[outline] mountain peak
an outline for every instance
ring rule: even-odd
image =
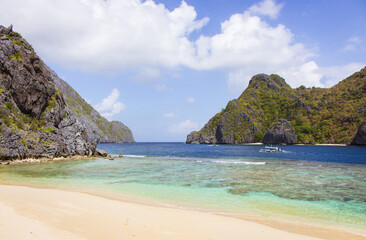
[[[257,89],[260,88],[267,87],[274,90],[278,90],[283,87],[290,88],[290,87],[283,78],[276,74],[267,75],[262,73],[263,74],[258,74],[252,77],[249,83],[248,89],[249,88],[253,88]]]
[[[49,68],[35,52],[31,46],[20,34],[13,31],[12,24],[7,28],[0,25],[0,161],[4,160],[28,158],[49,158],[61,156],[86,155],[90,156],[99,154],[96,148],[96,143],[100,139],[111,142],[120,142],[127,137],[129,142],[134,142],[131,131],[125,125],[114,122],[110,123],[85,102],[72,88],[68,89],[66,84]],[[89,129],[96,130],[94,135],[90,136]],[[93,138],[95,135],[100,138]]]
[[[252,77],[247,88],[238,99],[228,102],[227,107],[210,119],[206,125],[198,132],[193,132],[187,136],[187,143],[214,143],[239,144],[255,142],[264,142],[273,144],[316,143],[337,143],[350,144],[355,136],[358,128],[360,141],[353,141],[354,144],[364,145],[365,127],[358,127],[366,121],[366,80],[365,68],[345,79],[332,88],[301,88],[293,89],[279,76],[275,74],[270,75],[259,74]]]

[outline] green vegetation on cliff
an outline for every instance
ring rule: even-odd
[[[27,158],[50,158],[60,156],[85,155],[90,155],[97,154],[95,143],[89,141],[86,134],[85,128],[70,111],[65,102],[63,95],[55,86],[55,80],[57,77],[52,70],[48,68],[22,36],[12,30],[12,25],[7,28],[0,26],[0,160],[7,160]]]
[[[61,90],[68,106],[71,111],[77,118],[80,121],[85,125],[88,136],[90,140],[97,142],[135,142],[131,130],[126,126],[122,123],[117,121],[109,121],[103,117],[89,104],[67,83],[61,79],[57,77],[55,81],[57,88]]]
[[[261,142],[268,129],[272,127],[279,119],[286,119],[293,127],[299,143],[351,143],[360,125],[366,121],[366,67],[329,89],[317,88],[306,88],[302,86],[294,90],[279,75],[270,75],[260,74],[253,77],[250,82],[248,87],[238,99],[230,101],[224,109],[213,117],[199,132],[192,132],[187,138],[187,143],[231,143],[236,144],[254,142]]]

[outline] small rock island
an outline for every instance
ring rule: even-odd
[[[247,88],[238,99],[231,100],[224,109],[209,120],[207,124],[199,131],[194,131],[187,136],[186,143],[201,144],[239,144],[260,142],[266,144],[295,144],[299,143],[306,144],[343,144],[366,145],[366,67],[330,88],[307,88],[303,86],[293,89],[286,83],[284,79],[277,75],[258,74],[251,79]]]

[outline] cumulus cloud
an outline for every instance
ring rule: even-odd
[[[184,1],[175,10],[169,10],[163,5],[150,0],[143,1],[137,0],[69,0],[59,1],[39,0],[35,1],[19,0],[6,1],[0,0],[3,11],[0,17],[0,22],[5,25],[14,24],[14,29],[20,32],[31,42],[42,57],[49,61],[73,68],[106,74],[117,73],[128,70],[136,73],[132,79],[144,83],[156,83],[161,77],[161,69],[175,69],[181,66],[197,70],[220,70],[226,72],[229,90],[238,93],[244,90],[252,76],[259,73],[276,73],[284,77],[293,88],[302,85],[309,86],[327,86],[332,82],[325,72],[328,68],[321,68],[314,60],[315,53],[301,43],[295,41],[293,32],[281,23],[274,26],[268,23],[262,16],[277,18],[284,5],[274,0],[265,0],[253,5],[240,14],[235,14],[221,24],[221,32],[212,36],[199,35],[195,40],[190,40],[191,32],[201,30],[208,22],[208,18],[198,19],[195,9]],[[348,40],[344,51],[354,51],[362,39],[353,37]],[[157,84],[154,89],[161,91],[166,90],[166,86]],[[344,69],[348,66],[338,66]]]
[[[120,94],[118,90],[115,87],[107,97],[103,99],[101,103],[95,105],[94,107],[101,115],[109,120],[111,120],[112,116],[113,116],[119,113],[127,107],[122,103],[123,102],[118,101]]]
[[[198,124],[190,120],[186,120],[177,124],[175,124],[169,127],[169,131],[172,133],[188,133],[194,130],[197,130],[198,128]]]
[[[4,10],[0,17],[2,24],[14,24],[15,30],[20,32],[32,43],[42,56],[46,56],[48,60],[72,67],[89,71],[112,72],[133,68],[140,70],[140,66],[151,67],[173,67],[179,65],[184,57],[192,52],[191,43],[188,39],[189,34],[207,24],[209,18],[196,19],[197,14],[193,7],[183,1],[178,8],[170,11],[162,4],[158,4],[151,0],[144,1],[136,0],[73,0],[55,1],[41,0],[35,1],[19,0],[5,1],[1,0],[1,5]]]
[[[186,97],[186,102],[189,103],[195,103],[195,99],[192,97],[188,97],[187,99]]]
[[[290,85],[295,87],[305,83],[305,85],[321,85],[321,76],[312,75],[310,83],[300,74],[307,70],[309,71],[312,64],[310,58],[315,55],[302,44],[294,42],[294,37],[292,32],[283,25],[272,26],[259,17],[253,14],[260,13],[261,6],[266,6],[270,4],[275,4],[274,1],[265,1],[260,4],[253,6],[241,14],[232,15],[229,19],[221,24],[221,33],[215,35],[211,37],[202,36],[194,43],[197,49],[196,62],[192,61],[192,68],[203,69],[222,69],[228,71],[228,85],[231,90],[238,93],[244,90],[252,76],[259,73],[276,73],[281,75],[286,78]],[[270,16],[276,16],[283,5],[277,5],[273,9],[277,10]],[[261,16],[267,11],[262,11]]]

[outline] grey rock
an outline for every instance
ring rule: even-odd
[[[279,119],[271,128],[269,128],[263,138],[263,143],[266,144],[295,144],[298,142],[297,137],[295,133],[295,131],[291,125],[287,120],[283,119]]]
[[[5,33],[5,29],[7,29],[5,27],[0,25],[0,35],[2,35]],[[2,36],[2,37],[3,37],[4,36]],[[5,36],[4,37],[5,39]]]
[[[3,83],[12,96],[12,98],[20,110],[24,113],[40,119],[42,113],[48,105],[51,98],[54,94],[55,90],[53,81],[51,80],[50,75],[45,69],[45,65],[34,52],[27,51],[27,49],[14,44],[11,40],[1,40],[1,50],[2,54],[0,56],[1,63],[0,69],[2,73],[8,76],[3,78]]]
[[[68,84],[63,80],[58,77],[54,72],[53,74],[53,78],[55,81],[56,88],[62,92],[71,113],[85,126],[88,137],[91,141],[99,143],[113,142],[116,143],[123,143],[121,142],[131,143],[135,142],[133,135],[131,131],[127,126],[122,123],[118,121],[109,121],[103,117],[89,104]]]
[[[1,26],[0,29],[2,36],[12,36],[10,37],[2,37],[0,41],[0,86],[1,90],[0,99],[0,116],[2,120],[0,126],[0,160],[19,159],[31,157],[37,158],[44,157],[82,155],[90,155],[94,154],[97,144],[89,141],[84,125],[74,116],[68,107],[62,93],[56,90],[55,85],[55,75],[34,52],[30,45],[18,34],[12,31],[12,26],[6,29]]]
[[[255,135],[260,131],[261,131],[251,119],[247,113],[243,112],[240,112],[233,114],[227,111],[219,121],[216,127],[209,129],[213,121],[217,121],[217,119],[213,118],[198,132],[195,131],[190,133],[187,137],[186,143],[191,144],[236,144],[251,143],[255,142]],[[235,104],[230,101],[228,105]]]
[[[366,122],[363,122],[363,123],[359,128],[356,135],[353,140],[351,144],[352,145],[366,145]]]
[[[270,89],[277,91],[279,91],[281,87],[286,86],[288,86],[284,79],[278,76],[276,77],[271,77],[275,75],[271,75],[271,76],[264,74],[258,74],[254,76],[253,76],[249,83],[249,86],[254,88],[256,89],[264,87],[262,85],[263,83]]]
[[[5,30],[5,34],[11,34],[13,30],[13,25],[12,24],[7,28]]]
[[[356,110],[357,113],[362,113],[366,112],[366,105],[363,106]],[[366,90],[365,89],[365,91],[366,91]]]
[[[108,153],[105,151],[98,149],[97,148],[94,154],[95,156],[106,157],[108,156]]]

